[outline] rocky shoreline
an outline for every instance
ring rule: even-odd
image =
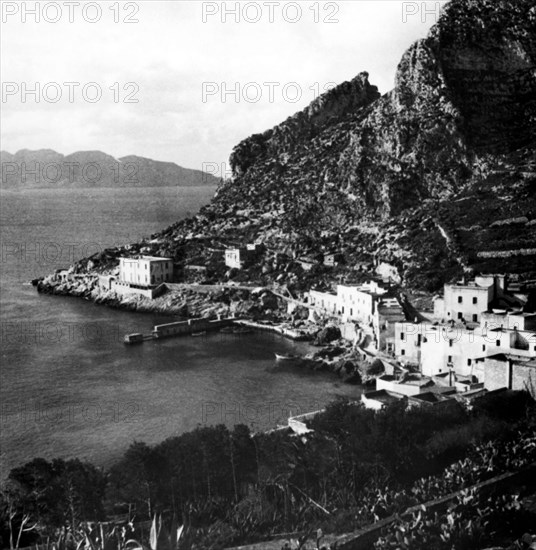
[[[33,280],[32,284],[39,293],[68,297],[82,298],[101,305],[138,313],[153,313],[184,318],[202,318],[211,319],[233,317],[251,320],[245,322],[255,330],[269,330],[294,340],[308,340],[318,347],[318,351],[309,353],[292,362],[295,366],[313,371],[330,372],[338,376],[343,382],[356,385],[368,383],[375,378],[370,373],[370,364],[365,364],[351,343],[342,339],[339,328],[333,325],[323,326],[307,321],[303,312],[295,311],[293,315],[287,314],[283,307],[282,301],[269,292],[249,292],[242,289],[224,288],[207,292],[188,290],[167,292],[158,298],[152,299],[139,295],[122,296],[100,287],[98,276],[90,275],[79,276],[75,279],[66,281],[58,281],[52,276]]]

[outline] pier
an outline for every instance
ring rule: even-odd
[[[170,337],[192,335],[196,333],[219,331],[222,328],[232,326],[238,320],[234,318],[211,320],[200,318],[163,324],[154,326],[153,330],[150,334],[136,333],[128,334],[124,336],[124,343],[129,344],[137,344],[149,340],[156,340]]]

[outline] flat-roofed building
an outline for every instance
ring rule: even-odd
[[[475,359],[499,353],[513,353],[526,357],[536,357],[536,332],[513,329],[499,328],[490,329],[478,326],[473,329],[461,324],[449,323],[441,324],[407,323],[396,323],[395,330],[395,357],[402,362],[413,362],[418,360],[423,376],[435,376],[443,373],[452,372],[458,376],[474,376],[481,381],[483,374],[480,364]]]
[[[238,269],[243,269],[253,262],[261,250],[261,245],[254,243],[250,243],[244,247],[228,248],[225,251],[224,260],[227,267]]]
[[[407,396],[384,390],[375,390],[377,391],[366,392],[361,395],[361,402],[366,408],[374,410],[380,410],[389,405],[407,399]]]
[[[517,329],[523,331],[536,331],[536,313],[507,310],[494,309],[490,311],[483,312],[481,316],[481,325],[490,329],[497,328]]]
[[[397,298],[389,293],[389,288],[384,287],[376,281],[371,281],[358,286],[338,285],[336,293],[309,291],[309,304],[325,311],[327,315],[337,316],[343,324],[355,323],[359,325],[361,334],[368,339],[370,345],[378,349],[387,349],[388,342],[392,342],[394,337],[395,323],[405,319],[404,312]]]
[[[482,367],[484,387],[491,391],[503,388],[514,390],[528,391],[536,399],[536,358],[532,357],[522,356],[515,354],[497,353],[497,354],[479,358],[475,361]]]
[[[435,385],[431,378],[421,376],[417,374],[409,374],[398,379],[390,375],[384,375],[376,379],[376,390],[384,390],[408,396],[415,395],[428,391],[430,387]]]
[[[165,258],[149,256],[137,256],[139,257],[120,258],[119,282],[123,284],[132,285],[142,287],[149,287],[158,285],[164,282],[172,282],[173,278],[173,261],[169,258]]]

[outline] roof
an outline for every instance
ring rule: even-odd
[[[536,357],[529,357],[522,355],[502,353],[495,354],[489,355],[475,358],[475,360],[479,360],[492,359],[499,361],[505,361],[510,360],[519,363],[534,363],[536,366]]]
[[[470,390],[460,393],[458,393],[454,396],[458,399],[462,398],[463,399],[468,400],[486,395],[488,392],[488,390],[483,388],[477,388],[479,389]]]
[[[371,400],[375,400],[386,404],[396,402],[402,399],[406,398],[406,396],[399,394],[395,392],[391,392],[386,390],[376,390],[378,391],[373,391],[362,394],[363,398]]]
[[[171,258],[159,257],[143,255],[137,255],[139,256],[127,257],[123,257],[119,259],[126,260],[130,260],[132,261],[137,260],[158,261],[172,261],[172,259]]]
[[[425,393],[418,394],[409,398],[410,400],[414,400],[423,401],[429,403],[437,403],[452,400],[452,397],[447,396],[440,394],[432,392],[423,392]]]

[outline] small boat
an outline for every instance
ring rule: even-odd
[[[193,336],[195,337],[204,336],[206,335],[206,331],[201,331],[197,332],[193,332],[192,335]]]
[[[144,339],[144,335],[141,333],[131,333],[133,334],[128,334],[124,336],[124,343],[127,344],[136,344],[143,343]]]
[[[275,353],[275,357],[276,361],[297,361],[302,359],[299,355],[285,354],[281,354]]]

